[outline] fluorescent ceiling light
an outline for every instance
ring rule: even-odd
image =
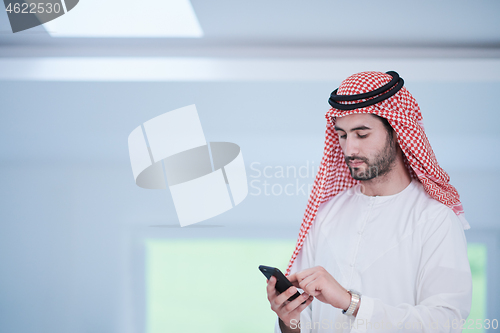
[[[0,58],[0,82],[13,80],[32,81],[134,82],[268,82],[277,81],[300,82],[339,82],[353,73],[374,69],[386,71],[396,68],[404,77],[407,82],[500,82],[500,59],[378,59],[256,59],[216,58],[108,57],[71,57],[51,58],[47,57],[37,58]]]
[[[198,38],[203,36],[203,32],[199,24],[197,17],[189,0],[143,0],[139,1],[125,0],[84,0],[79,2],[77,6],[62,16],[44,24],[44,26],[52,37],[95,37],[99,38],[112,37],[116,38],[127,37],[155,38],[162,37],[191,37]]]

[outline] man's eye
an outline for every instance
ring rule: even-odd
[[[342,139],[346,139],[347,135],[340,135],[338,136]]]
[[[369,135],[368,134],[362,135],[358,134],[358,137],[361,138],[365,138]]]

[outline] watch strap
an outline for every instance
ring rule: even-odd
[[[351,296],[351,302],[347,310],[342,310],[342,313],[348,316],[352,316],[353,315],[356,308],[360,301],[361,297],[361,293],[358,292],[354,290],[348,290],[348,292]]]

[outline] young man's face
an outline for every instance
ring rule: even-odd
[[[352,177],[357,180],[369,180],[386,174],[391,171],[395,164],[397,154],[396,143],[392,136],[387,132],[386,128],[380,119],[370,114],[352,114],[350,115],[336,118],[336,124],[335,129],[339,137],[339,141]]]

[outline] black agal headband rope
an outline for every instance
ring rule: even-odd
[[[402,88],[404,84],[404,80],[400,78],[398,72],[390,71],[385,73],[392,76],[392,80],[385,85],[373,91],[361,94],[351,95],[337,95],[338,88],[331,93],[329,100],[329,104],[334,108],[342,110],[350,110],[367,107],[368,106],[373,105],[391,97],[395,94]],[[352,104],[341,104],[337,101],[354,101],[358,100],[371,98],[378,95],[381,95],[363,102]]]

